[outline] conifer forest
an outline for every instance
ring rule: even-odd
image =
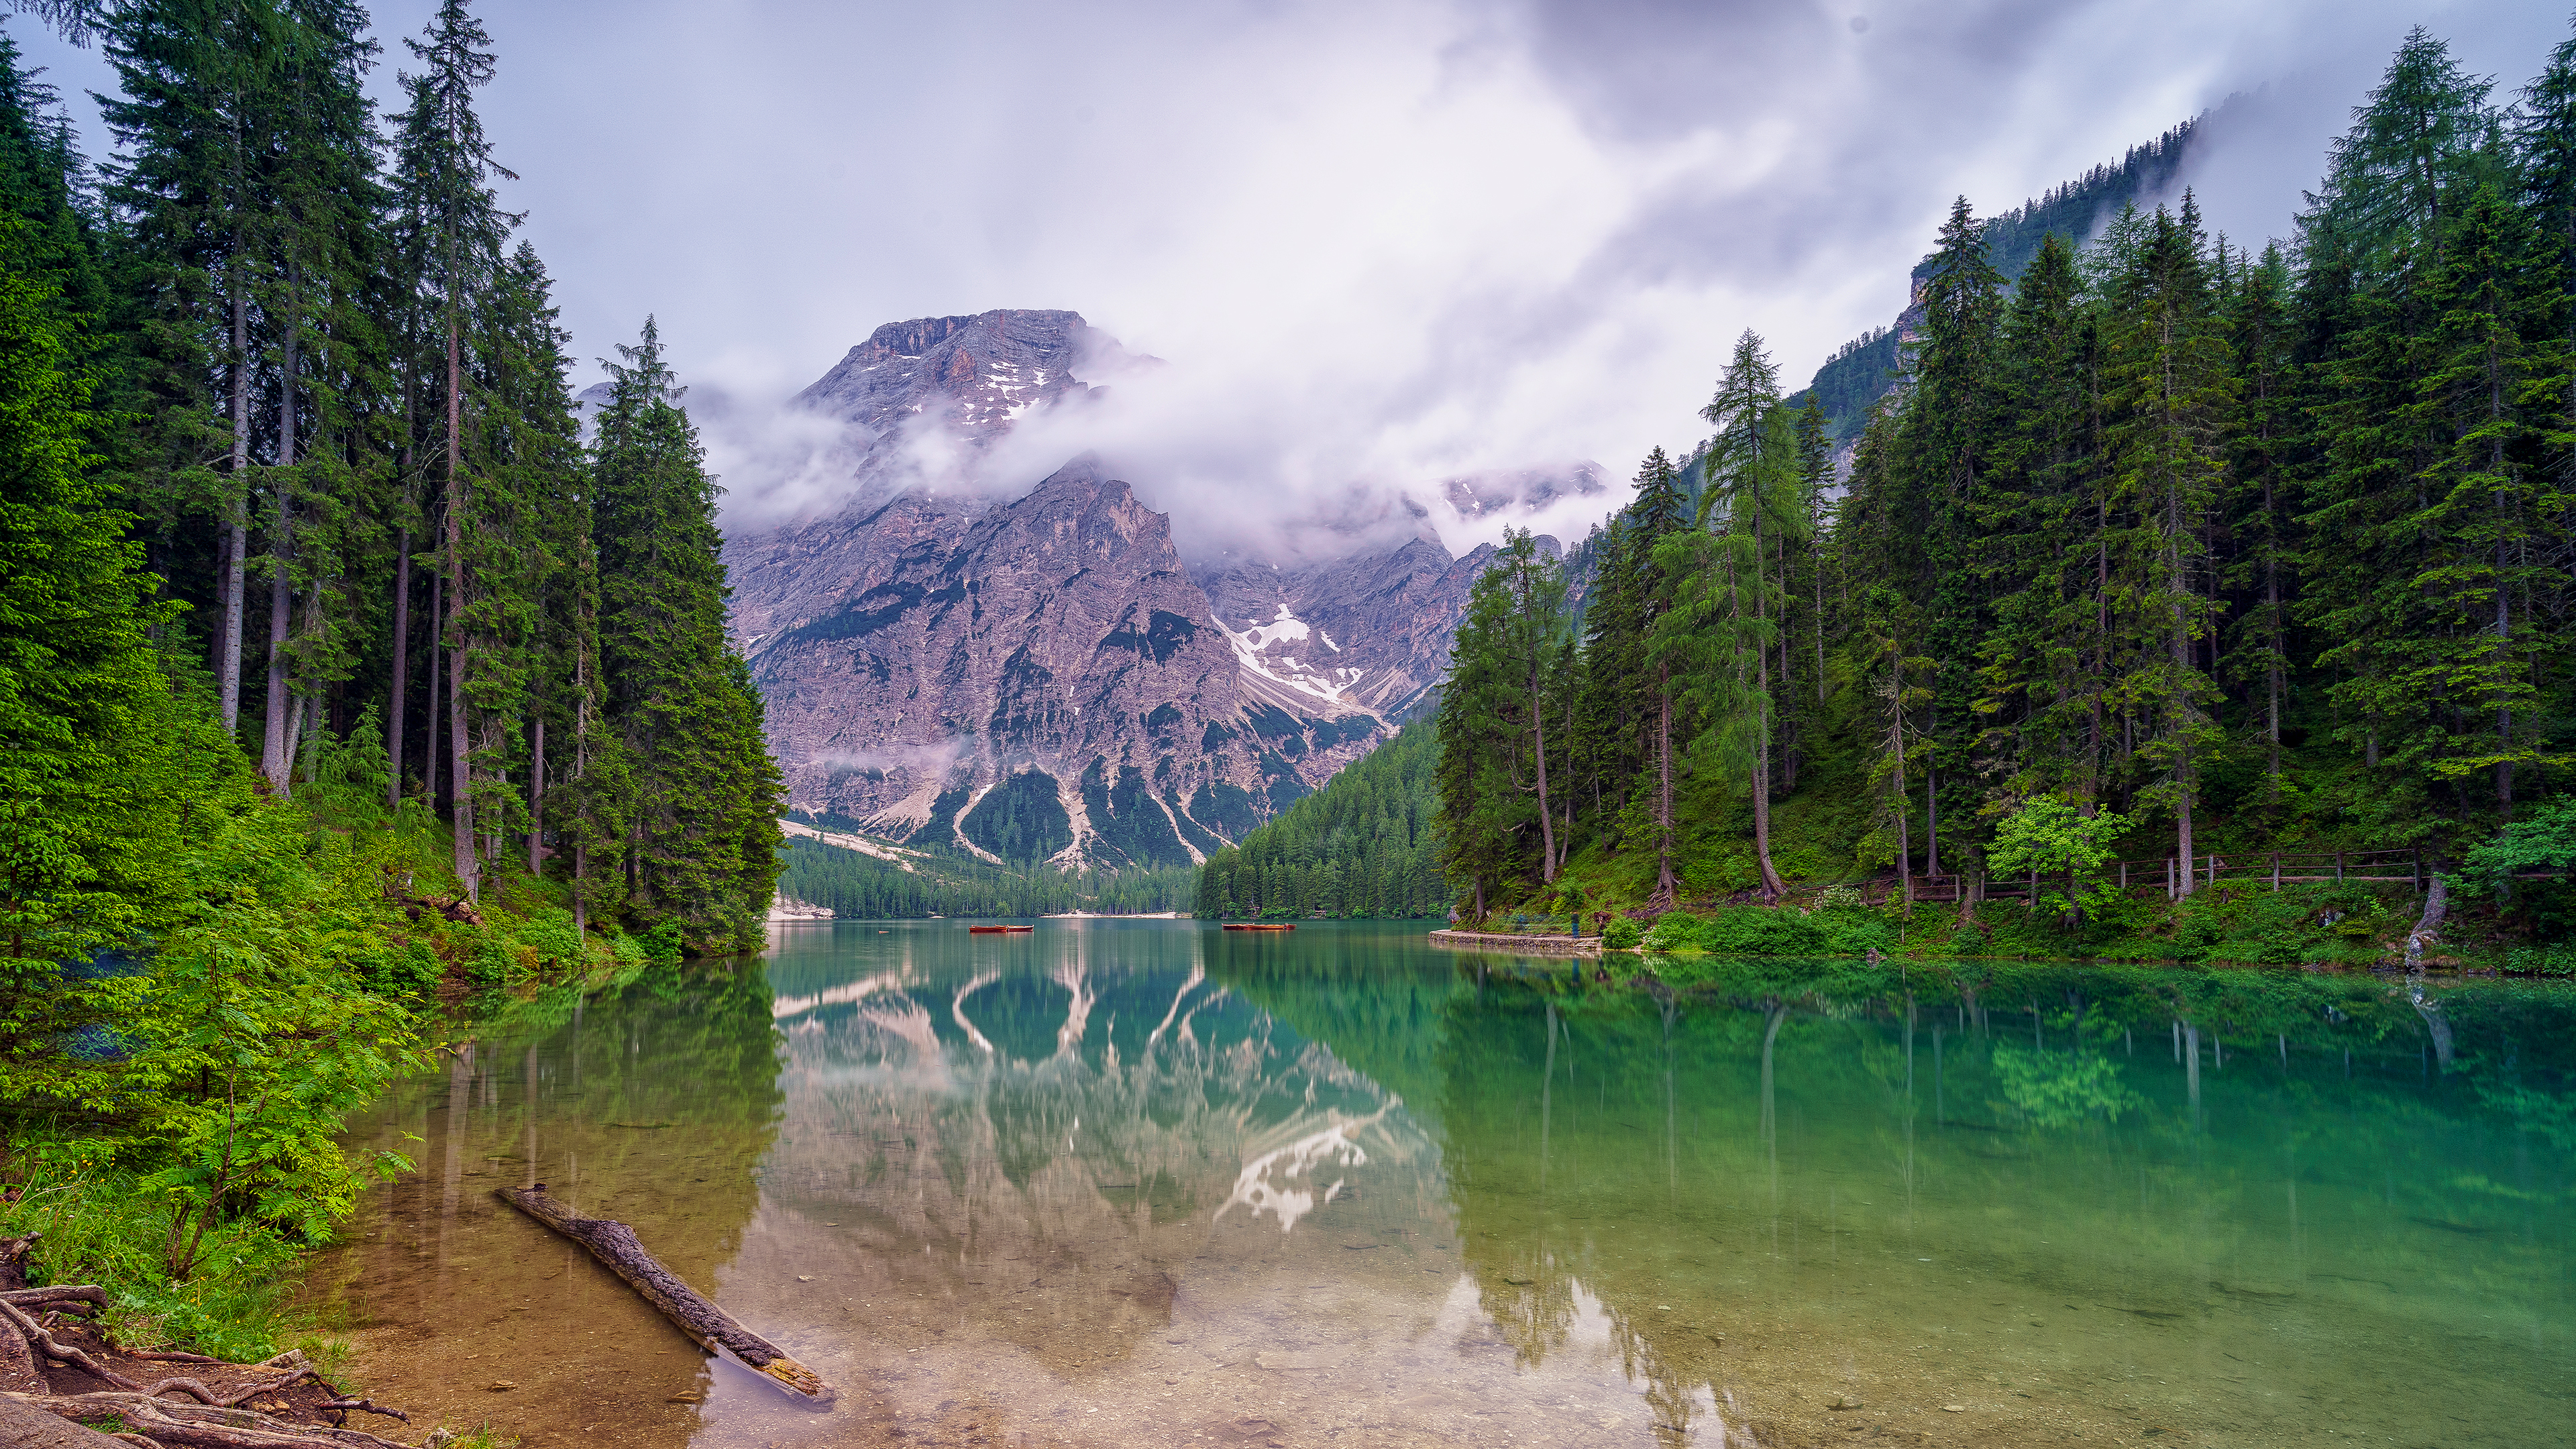
[[[2559,879],[2576,853],[2570,570],[2576,563],[2576,41],[2561,45],[2520,92],[2464,72],[2442,41],[2418,29],[2332,147],[2292,237],[2265,243],[2210,234],[2193,193],[2120,209],[2092,238],[1982,222],[1962,199],[1936,237],[1903,328],[1845,349],[1888,354],[1893,383],[1837,437],[1827,397],[1787,392],[1762,337],[1741,336],[1704,412],[1705,442],[1637,469],[1632,502],[1562,564],[1519,535],[1478,584],[1437,715],[1439,846],[1462,916],[1560,913],[1574,896],[1666,909],[1685,898],[1780,902],[1793,880],[1889,879],[1906,895],[1963,903],[2004,887],[2082,918],[2086,888],[2118,858],[2177,898],[2280,852],[2407,859],[2441,914],[2443,887],[2547,936],[2565,929]]]
[[[499,61],[466,0],[450,0],[390,57],[338,0],[25,6],[112,61],[118,90],[99,98],[114,154],[83,157],[56,95],[0,40],[0,875],[0,1110],[14,1231],[46,1233],[56,1281],[107,1280],[166,1332],[219,1353],[269,1354],[286,1259],[349,1211],[362,1184],[404,1167],[398,1154],[343,1152],[338,1124],[400,1074],[427,1066],[442,989],[468,997],[620,962],[636,967],[756,944],[778,872],[777,779],[745,668],[726,641],[713,481],[649,316],[608,365],[612,395],[586,420],[575,408],[548,272],[492,189],[507,174],[475,111]],[[398,68],[401,109],[377,114],[361,83],[381,65]]]

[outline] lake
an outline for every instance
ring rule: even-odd
[[[1699,963],[1708,984],[1680,995],[1571,981],[1569,964],[1433,952],[1423,923],[1310,923],[1287,935],[1226,934],[1202,922],[1078,920],[997,938],[949,921],[781,926],[759,960],[658,971],[615,991],[515,1004],[482,1026],[444,1072],[407,1083],[352,1129],[351,1145],[405,1152],[420,1170],[374,1191],[308,1291],[347,1317],[366,1391],[429,1422],[494,1423],[542,1445],[1780,1445],[1829,1444],[2548,1445],[2570,1437],[2576,993],[2544,985],[2010,964],[1933,971],[1795,962]],[[587,1214],[624,1220],[671,1269],[839,1387],[837,1406],[814,1413],[736,1363],[709,1359],[584,1254],[491,1196],[539,1180]]]

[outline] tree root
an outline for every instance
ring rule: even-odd
[[[408,1424],[409,1418],[407,1412],[373,1404],[372,1400],[362,1397],[340,1397],[316,1406],[323,1411],[336,1411],[341,1414],[340,1424],[345,1425],[347,1412],[363,1412],[393,1418]]]
[[[63,1343],[29,1309],[94,1312],[106,1302],[103,1290],[90,1285],[0,1292],[0,1389],[7,1397],[76,1421],[114,1414],[134,1430],[107,1436],[156,1449],[339,1449],[403,1449],[389,1441],[345,1427],[349,1411],[369,1412],[409,1422],[406,1414],[333,1389],[301,1351],[290,1350],[256,1364],[237,1364],[200,1354],[177,1352],[136,1353],[134,1359],[275,1372],[227,1395],[192,1375],[174,1375],[146,1385],[124,1376],[77,1346]],[[296,1425],[243,1406],[311,1378],[332,1396],[318,1408],[339,1418],[332,1426]],[[113,1389],[64,1396],[50,1393],[38,1358],[80,1369]]]
[[[38,1350],[56,1362],[67,1363],[121,1389],[141,1391],[140,1385],[98,1362],[82,1350],[63,1344],[45,1327],[15,1304],[0,1300],[0,1318],[4,1318]]]
[[[129,1391],[50,1396],[18,1395],[9,1396],[75,1421],[115,1414],[146,1439],[159,1446],[187,1446],[191,1449],[404,1449],[400,1445],[360,1431],[343,1428],[292,1424],[246,1409],[179,1403]]]
[[[58,1285],[54,1286],[0,1291],[0,1301],[30,1309],[41,1308],[77,1313],[84,1311],[75,1305],[85,1305],[87,1315],[93,1315],[107,1306],[107,1298],[103,1289],[93,1285]]]

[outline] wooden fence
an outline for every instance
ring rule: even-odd
[[[2169,900],[2180,897],[2186,874],[2194,890],[2228,881],[2254,881],[2276,891],[2285,883],[2325,882],[2404,882],[2420,892],[2428,871],[2420,848],[2313,853],[2285,852],[2242,852],[2105,862],[2091,878],[2109,878],[2122,890],[2161,888]],[[1922,903],[1956,903],[1971,886],[1971,878],[1956,873],[1908,875],[1915,901]],[[1987,878],[1982,887],[1983,898],[2030,901],[2063,877]],[[1891,877],[1862,886],[1869,903],[1880,904],[1902,895],[1899,879]]]

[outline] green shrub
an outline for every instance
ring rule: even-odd
[[[655,927],[636,938],[646,959],[666,964],[678,963],[684,956],[683,926],[678,920],[672,920]]]
[[[1606,947],[1618,950],[1628,950],[1637,947],[1645,934],[1644,928],[1634,919],[1622,915],[1613,918],[1603,930],[1603,939]]]
[[[388,942],[358,958],[361,978],[371,990],[394,996],[421,994],[433,990],[444,973],[444,964],[425,941],[410,940],[399,942]]]
[[[2514,948],[2506,953],[2506,969],[2518,972],[2563,976],[2576,974],[2576,942],[2561,941],[2538,946]]]
[[[1658,954],[1669,954],[1681,952],[1699,952],[1705,950],[1702,921],[1686,912],[1674,911],[1660,916],[1644,934],[1640,943],[1646,951]]]
[[[1702,925],[1701,949],[1732,955],[1809,956],[1825,954],[1830,948],[1825,931],[1810,917],[1792,909],[1747,906],[1723,910]]]
[[[560,907],[545,907],[532,912],[515,933],[519,944],[534,951],[545,966],[562,969],[575,969],[581,966],[586,954],[571,911]]]

